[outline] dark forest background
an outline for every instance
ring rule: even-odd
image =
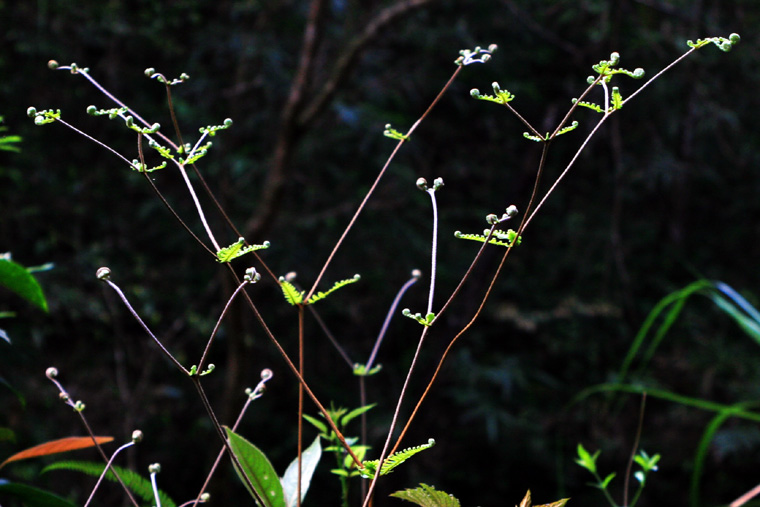
[[[0,110],[9,133],[23,136],[20,153],[0,152],[0,248],[24,266],[53,262],[56,268],[38,275],[51,305],[45,315],[2,293],[2,309],[16,309],[18,318],[2,321],[13,345],[0,341],[0,376],[13,390],[0,385],[1,423],[14,437],[0,443],[0,459],[35,443],[85,432],[43,374],[54,365],[74,397],[83,400],[96,433],[126,441],[134,428],[143,429],[147,439],[121,462],[143,473],[150,462],[161,462],[160,486],[180,502],[195,495],[219,446],[192,388],[163,360],[120,302],[95,279],[95,269],[106,264],[140,313],[171,349],[190,365],[194,361],[233,287],[227,271],[214,264],[169,215],[142,177],[101,148],[59,125],[35,127],[26,107],[62,109],[63,118],[134,159],[135,139],[121,124],[85,115],[87,105],[112,106],[82,78],[46,68],[49,59],[79,64],[140,114],[171,129],[162,86],[142,74],[148,66],[172,78],[185,71],[192,79],[174,90],[174,102],[185,135],[232,117],[235,126],[219,135],[200,168],[229,215],[252,242],[272,241],[263,257],[278,275],[293,271],[308,286],[395,143],[381,135],[386,122],[405,132],[451,76],[459,49],[496,43],[500,49],[489,64],[469,66],[399,155],[327,275],[325,284],[360,273],[363,280],[318,305],[319,313],[356,361],[365,361],[392,298],[415,267],[429,273],[431,213],[428,198],[413,186],[417,177],[443,177],[447,186],[437,193],[441,216],[438,302],[456,286],[478,245],[453,239],[453,231],[481,232],[486,213],[501,213],[509,204],[525,209],[541,147],[522,138],[523,125],[502,108],[470,98],[471,87],[487,92],[495,80],[518,97],[512,104],[541,130],[550,129],[585,86],[591,65],[619,50],[624,68],[643,67],[650,76],[687,50],[686,39],[741,33],[742,42],[728,55],[708,46],[664,76],[605,126],[514,251],[481,320],[461,341],[404,444],[417,445],[432,437],[439,443],[382,482],[376,505],[401,505],[386,494],[424,481],[459,497],[465,505],[513,505],[530,488],[538,504],[571,495],[571,505],[600,505],[603,499],[572,460],[577,443],[602,451],[601,470],[619,472],[612,491],[619,495],[639,416],[639,397],[620,395],[615,405],[602,395],[567,405],[580,390],[613,379],[640,325],[657,300],[701,277],[725,281],[755,304],[760,304],[760,203],[758,101],[760,8],[754,0],[641,0],[325,1],[318,26],[315,66],[294,120],[285,107],[298,64],[309,1],[0,1]],[[760,399],[760,347],[705,298],[691,299],[639,383],[726,404]],[[218,367],[206,384],[224,421],[231,421],[265,366],[276,372],[265,397],[255,403],[241,430],[282,470],[295,455],[296,383],[250,314],[235,307],[210,358]],[[641,505],[686,505],[697,443],[713,414],[650,398],[644,418],[642,448],[663,454],[659,472],[651,476]],[[725,504],[759,482],[760,425],[732,419],[711,443],[701,488],[702,505]],[[379,357],[384,370],[369,380],[371,441],[377,452],[420,331],[413,320],[395,319]],[[352,374],[313,321],[308,321],[306,373],[322,402],[353,407],[359,402]],[[490,251],[430,341],[412,391],[419,394],[449,338],[472,316],[499,257]],[[271,279],[252,290],[275,335],[295,354],[295,314]],[[3,473],[83,502],[93,480],[62,471],[38,477],[39,462],[6,467]],[[544,190],[576,150],[596,113],[578,110],[579,132],[559,138],[550,151]],[[171,168],[154,174],[157,185],[200,233],[180,177]],[[251,503],[232,471],[226,467],[210,488],[217,506]],[[324,464],[305,505],[336,505],[339,488]],[[288,149],[277,193],[269,183],[276,145]],[[426,279],[409,291],[401,307],[425,308]],[[102,505],[121,503],[118,490],[99,492]],[[331,81],[337,86],[317,108],[318,93]],[[620,79],[624,96],[640,82]],[[342,75],[335,70],[355,50]],[[396,16],[369,32],[390,11]]]

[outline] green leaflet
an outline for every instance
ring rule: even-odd
[[[434,487],[422,483],[416,488],[393,492],[390,496],[411,502],[423,507],[460,507],[460,502],[454,497],[445,492],[436,490]]]
[[[244,238],[240,237],[237,242],[227,247],[220,249],[217,253],[217,261],[221,263],[227,263],[234,259],[253,251],[269,248],[271,242],[267,241],[259,245],[254,245],[244,246],[245,242]]]
[[[393,454],[384,460],[380,472],[381,476],[390,473],[395,468],[416,454],[430,448],[435,445],[435,440],[431,438],[428,443],[403,450]],[[362,477],[370,479],[375,478],[379,464],[379,460],[363,461],[364,468],[360,472]]]
[[[294,306],[299,305],[304,303],[303,298],[304,300],[305,291],[300,291],[290,282],[285,279],[285,277],[280,277],[279,279],[282,291],[285,298],[288,303]],[[325,298],[335,291],[345,286],[356,282],[360,280],[360,275],[356,274],[353,278],[342,280],[334,283],[333,287],[326,291],[327,292],[319,291],[313,294],[304,304],[312,304]]]
[[[28,269],[10,260],[9,258],[0,256],[0,286],[5,287],[44,311],[48,311],[47,303],[41,288],[35,278],[30,274]]]
[[[131,470],[119,467],[111,466],[104,479],[114,482],[118,482],[112,470],[115,470],[121,478],[127,488],[144,501],[152,505],[156,502],[150,480],[143,477]],[[105,467],[104,463],[77,461],[60,461],[47,466],[40,472],[43,473],[54,470],[71,470],[81,472],[98,478],[102,473]],[[158,492],[162,507],[176,507],[176,503],[165,493],[160,490]]]
[[[510,247],[515,244],[520,245],[523,237],[517,237],[517,233],[511,229],[504,231],[498,229],[493,231],[491,238],[487,243],[500,246]],[[453,234],[456,238],[476,241],[481,242],[485,242],[490,232],[489,228],[484,230],[484,235],[472,234],[465,234],[457,231]],[[515,237],[518,240],[515,242]]]

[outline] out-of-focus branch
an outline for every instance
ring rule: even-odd
[[[410,12],[436,0],[401,0],[382,10],[368,22],[358,34],[346,45],[342,54],[335,60],[335,64],[327,79],[310,100],[305,95],[313,74],[315,55],[320,44],[321,20],[324,8],[322,0],[313,0],[304,33],[304,39],[298,66],[283,113],[275,143],[270,167],[260,195],[258,207],[254,215],[244,227],[245,237],[255,239],[263,236],[272,224],[286,179],[290,158],[301,135],[308,126],[328,105],[358,59],[362,51],[384,28]]]
[[[413,10],[433,2],[435,0],[402,0],[381,11],[365,25],[361,33],[357,34],[347,46],[345,51],[337,58],[336,63],[330,75],[311,102],[297,118],[297,124],[301,127],[306,126],[326,107],[360,55],[362,50],[387,26]]]

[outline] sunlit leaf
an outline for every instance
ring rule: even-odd
[[[8,458],[0,464],[0,468],[11,462],[70,451],[92,447],[95,445],[91,437],[69,437],[51,441],[30,448],[15,454]],[[113,437],[107,436],[95,437],[99,445],[113,441]]]

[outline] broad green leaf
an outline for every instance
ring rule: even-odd
[[[321,457],[322,451],[320,443],[320,438],[318,435],[311,445],[302,452],[301,483],[301,500],[302,502],[310,485],[313,474]],[[298,457],[291,462],[281,480],[286,506],[291,507],[297,505],[298,483],[298,466],[299,464]]]
[[[26,268],[8,259],[0,257],[0,285],[5,287],[36,306],[46,312],[48,311],[48,306],[42,290],[35,278],[30,274]]]
[[[453,496],[445,492],[436,490],[434,487],[424,484],[420,484],[417,488],[394,492],[390,496],[411,502],[423,507],[460,507],[460,502]]]
[[[225,427],[230,447],[242,466],[243,471],[253,487],[254,491],[249,490],[248,482],[241,476],[241,480],[257,503],[263,502],[262,507],[286,507],[282,485],[279,478],[270,462],[263,452],[244,438],[234,432],[230,428]],[[240,475],[241,471],[235,466],[236,472]]]
[[[118,474],[125,486],[138,497],[148,504],[155,505],[155,498],[152,485],[150,480],[129,469],[115,466],[111,466],[105,476],[105,479],[112,482],[119,482],[114,471]],[[54,463],[45,467],[41,473],[45,473],[54,470],[68,470],[80,472],[94,477],[98,477],[102,474],[105,467],[104,463],[95,462],[73,461],[64,461]],[[162,490],[158,490],[158,494],[162,507],[176,507],[176,503]]]
[[[0,478],[0,496],[5,498],[10,497],[18,499],[27,507],[76,507],[76,505],[58,496],[44,490],[22,484],[14,483]]]

